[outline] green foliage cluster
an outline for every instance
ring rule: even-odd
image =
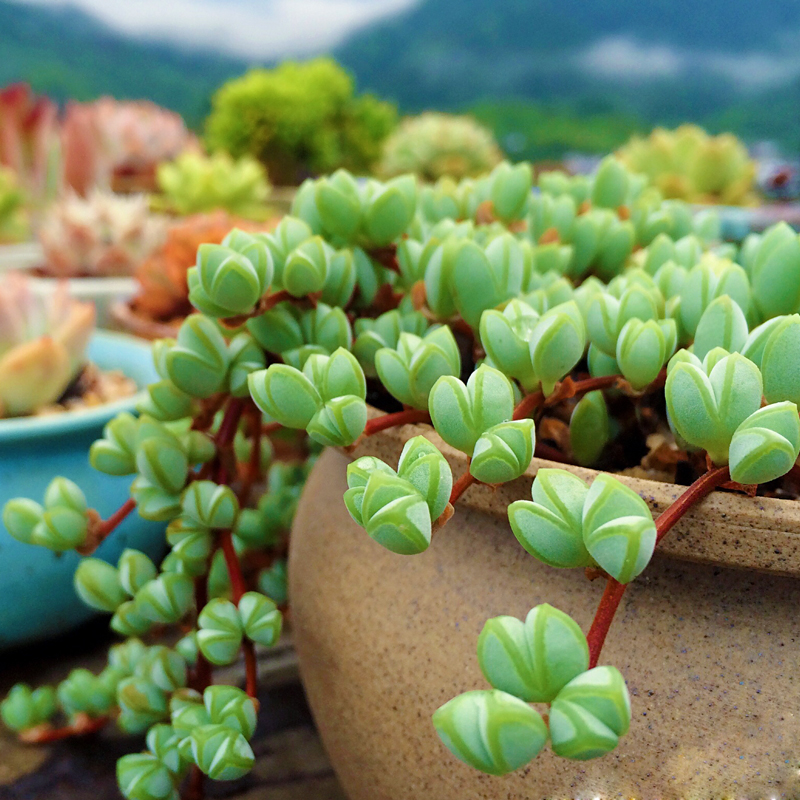
[[[376,170],[385,178],[407,173],[416,174],[421,180],[434,181],[445,176],[457,179],[465,177],[475,177],[488,171],[502,159],[502,154],[490,131],[475,121],[472,117],[430,112],[426,112],[420,115],[404,119],[395,131],[385,142],[382,158]]]
[[[394,127],[397,114],[393,106],[369,94],[355,95],[353,81],[349,74],[329,58],[319,58],[303,63],[285,62],[273,69],[253,69],[243,76],[224,84],[212,98],[212,110],[205,127],[206,142],[210,149],[227,151],[235,157],[251,155],[265,165],[272,180],[279,184],[297,184],[307,175],[328,172],[341,167],[360,173],[368,172],[379,156],[382,142]]]
[[[132,476],[131,504],[143,518],[164,522],[169,554],[160,566],[128,549],[114,566],[89,555],[76,571],[76,589],[88,605],[111,614],[111,629],[130,639],[114,648],[102,674],[74,673],[54,691],[15,687],[1,708],[6,724],[29,738],[61,714],[72,727],[114,716],[125,731],[148,731],[147,752],[121,760],[118,783],[129,800],[172,797],[189,768],[221,781],[240,777],[252,766],[253,672],[248,672],[248,692],[209,684],[210,666],[252,660],[253,647],[274,645],[281,630],[280,602],[287,597],[282,547],[307,467],[276,459],[289,438],[304,456],[326,445],[349,448],[390,425],[427,422],[441,446],[420,434],[408,440],[396,465],[368,455],[348,467],[344,503],[352,518],[379,545],[404,556],[427,551],[467,486],[510,484],[524,478],[543,436],[537,419],[554,408],[568,424],[574,459],[588,465],[602,459],[624,423],[643,439],[648,416],[669,427],[688,467],[711,466],[665,516],[677,518],[700,493],[730,480],[753,487],[781,479],[800,456],[800,237],[783,223],[748,238],[740,249],[717,243],[714,216],[694,216],[682,201],[669,201],[612,157],[588,178],[545,173],[534,187],[531,165],[501,163],[483,177],[420,186],[412,176],[358,182],[345,170],[302,184],[292,212],[269,234],[233,230],[221,244],[203,244],[188,278],[195,313],[185,320],[175,338],[157,341],[152,352],[159,377],[134,415],[119,414],[90,449],[91,464],[102,473]],[[501,616],[488,621],[478,641],[478,660],[491,689],[465,691],[432,715],[441,740],[458,758],[487,773],[501,775],[525,765],[549,743],[555,755],[581,761],[611,752],[631,725],[631,704],[622,674],[599,659],[613,609],[597,616],[586,636],[569,616],[543,603],[522,620]],[[624,480],[600,472],[587,482],[566,469],[538,469],[528,499],[508,505],[509,526],[526,552],[554,568],[591,570],[606,577],[614,595],[644,572],[666,527]],[[12,499],[2,513],[10,534],[29,544],[89,553],[115,526],[87,507],[81,490],[65,478],[55,478],[42,502]],[[138,641],[156,626],[178,624],[188,631],[173,649]],[[271,564],[249,584],[240,566],[253,550],[268,554]],[[451,468],[453,450],[466,455],[469,469],[455,480]],[[268,488],[260,499],[250,491],[260,476]],[[368,396],[390,412],[379,416],[367,404]],[[547,718],[530,704],[547,704]]]

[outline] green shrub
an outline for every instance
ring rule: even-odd
[[[379,156],[382,143],[395,125],[396,113],[394,106],[368,94],[355,95],[352,77],[331,58],[320,58],[301,63],[286,62],[273,69],[254,69],[222,86],[212,98],[212,111],[206,122],[206,143],[211,150],[226,150],[236,157],[248,154],[257,158],[265,165],[271,178],[278,184],[297,184],[307,175],[330,171],[343,167],[355,172],[367,172]]]

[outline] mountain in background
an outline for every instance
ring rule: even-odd
[[[800,3],[795,0],[572,0],[425,0],[409,11],[355,34],[336,51],[336,56],[355,73],[361,86],[396,100],[405,109],[418,110],[429,107],[466,108],[508,98],[564,108],[579,116],[614,115],[639,118],[645,126],[693,120],[717,128],[727,123],[749,138],[772,138],[796,151],[800,140]]]
[[[222,82],[243,72],[248,65],[237,59],[212,53],[191,52],[174,45],[152,43],[118,34],[91,16],[73,7],[39,6],[0,2],[0,86],[22,80],[29,82],[37,92],[44,93],[59,101],[71,99],[88,100],[107,94],[120,99],[148,99],[182,113],[191,126],[198,127],[209,110],[210,95]]]
[[[428,108],[471,112],[493,128],[513,158],[559,158],[567,149],[602,153],[622,143],[632,132],[649,130],[653,125],[695,121],[716,131],[730,129],[751,141],[773,139],[791,153],[800,152],[800,0],[583,0],[422,0],[408,11],[360,30],[333,52],[355,74],[359,88],[395,100],[405,114]],[[194,129],[200,129],[214,89],[250,66],[242,59],[124,36],[77,8],[17,4],[0,0],[0,85],[21,79],[60,101],[93,99],[105,93],[124,99],[147,98],[180,112]]]

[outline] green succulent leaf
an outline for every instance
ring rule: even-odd
[[[260,593],[251,591],[244,594],[238,604],[239,613],[245,637],[259,644],[266,646],[271,646],[275,644],[280,636],[282,628],[282,615],[272,600]]]
[[[197,635],[198,645],[202,653],[211,663],[219,665],[230,664],[236,659],[242,642],[243,630],[242,621],[237,607],[231,602],[222,598],[212,599],[203,609],[198,618],[199,631]]]
[[[169,379],[180,390],[193,397],[207,398],[224,388],[229,362],[229,358],[225,341],[218,328],[211,319],[199,314],[195,314],[188,317],[181,326],[175,346],[170,349],[165,358],[165,364]]]
[[[429,399],[429,410],[435,429],[445,442],[471,456],[481,435],[497,424],[511,420],[514,408],[514,394],[512,385],[506,376],[498,370],[482,364],[470,377],[466,385],[455,377],[445,376],[439,378],[431,391]]]
[[[615,749],[621,736],[628,731],[631,718],[630,700],[624,680],[616,668],[609,666],[600,666],[583,673],[575,678],[562,689],[551,705],[549,721],[551,741],[554,752],[560,756],[577,760],[586,760],[599,757]]]
[[[192,761],[207,775],[215,780],[224,781],[235,780],[245,775],[252,769],[255,759],[253,752],[247,740],[239,731],[222,724],[214,724],[195,728],[190,734]]]
[[[514,501],[508,508],[509,521],[516,537],[525,550],[548,565],[556,567],[586,567],[594,563],[584,543],[582,517],[584,502],[589,490],[585,482],[573,474],[561,469],[539,469],[533,483],[532,490],[533,501]]]
[[[532,418],[499,423],[483,433],[476,443],[470,464],[470,472],[475,479],[490,484],[497,484],[513,480],[521,476],[529,466],[532,459],[535,443],[535,424]]]
[[[265,413],[286,427],[295,428],[306,428],[324,404],[318,390],[305,374],[296,368],[283,364],[275,364],[264,370],[251,373],[248,378],[249,389],[252,397],[258,407]]]
[[[741,484],[757,484],[769,482],[786,474],[794,465],[800,455],[800,421],[796,404],[787,400],[760,408],[743,421],[732,437],[729,455],[731,479]]]
[[[433,724],[443,743],[461,761],[483,772],[493,775],[504,775],[522,767],[534,758],[543,749],[548,737],[547,727],[540,714],[524,702],[501,690],[466,692],[451,700],[433,714]]]
[[[528,702],[550,702],[567,683],[587,669],[589,664],[589,649],[584,635],[577,624],[569,616],[547,604],[541,604],[530,610],[524,622],[514,617],[502,616],[487,620],[478,640],[478,659],[482,672],[492,686]]]
[[[74,587],[81,600],[91,607],[101,611],[114,612],[124,602],[129,599],[129,595],[123,587],[118,570],[106,562],[96,558],[86,558],[81,561],[74,575]]]
[[[174,775],[160,758],[152,753],[127,754],[118,760],[116,770],[118,787],[123,796],[129,800],[178,800],[179,796]]]
[[[589,466],[595,464],[600,457],[605,446],[611,438],[610,420],[604,395],[601,390],[595,390],[584,395],[575,406],[571,415],[569,428],[571,449],[578,464]]]

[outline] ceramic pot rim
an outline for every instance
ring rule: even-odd
[[[800,502],[762,497],[751,498],[737,493],[718,490],[688,512],[674,527],[659,546],[657,553],[675,559],[762,571],[789,576],[800,576]],[[529,468],[521,478],[493,489],[482,485],[473,485],[465,493],[458,504],[498,517],[506,517],[508,504],[519,499],[529,499],[533,479],[540,468],[562,468],[590,482],[600,473],[595,470],[534,458]],[[467,468],[466,456],[443,442],[433,429],[426,425],[407,425],[386,430],[364,439],[347,455],[353,459],[367,455],[377,456],[391,464],[396,464],[405,442],[413,436],[423,435],[438,446],[449,462],[456,480]],[[618,479],[638,493],[646,502],[657,518],[687,487],[677,485],[619,475]],[[369,407],[370,419],[384,413]]]
[[[100,427],[121,412],[126,411],[133,412],[137,403],[147,397],[143,386],[133,395],[115,401],[90,408],[43,416],[13,418],[0,420],[0,444],[46,436],[54,437]],[[126,334],[102,330],[96,330],[92,337],[91,343],[101,343],[119,350],[141,351],[141,357],[147,361],[151,358],[151,345],[147,342]]]

